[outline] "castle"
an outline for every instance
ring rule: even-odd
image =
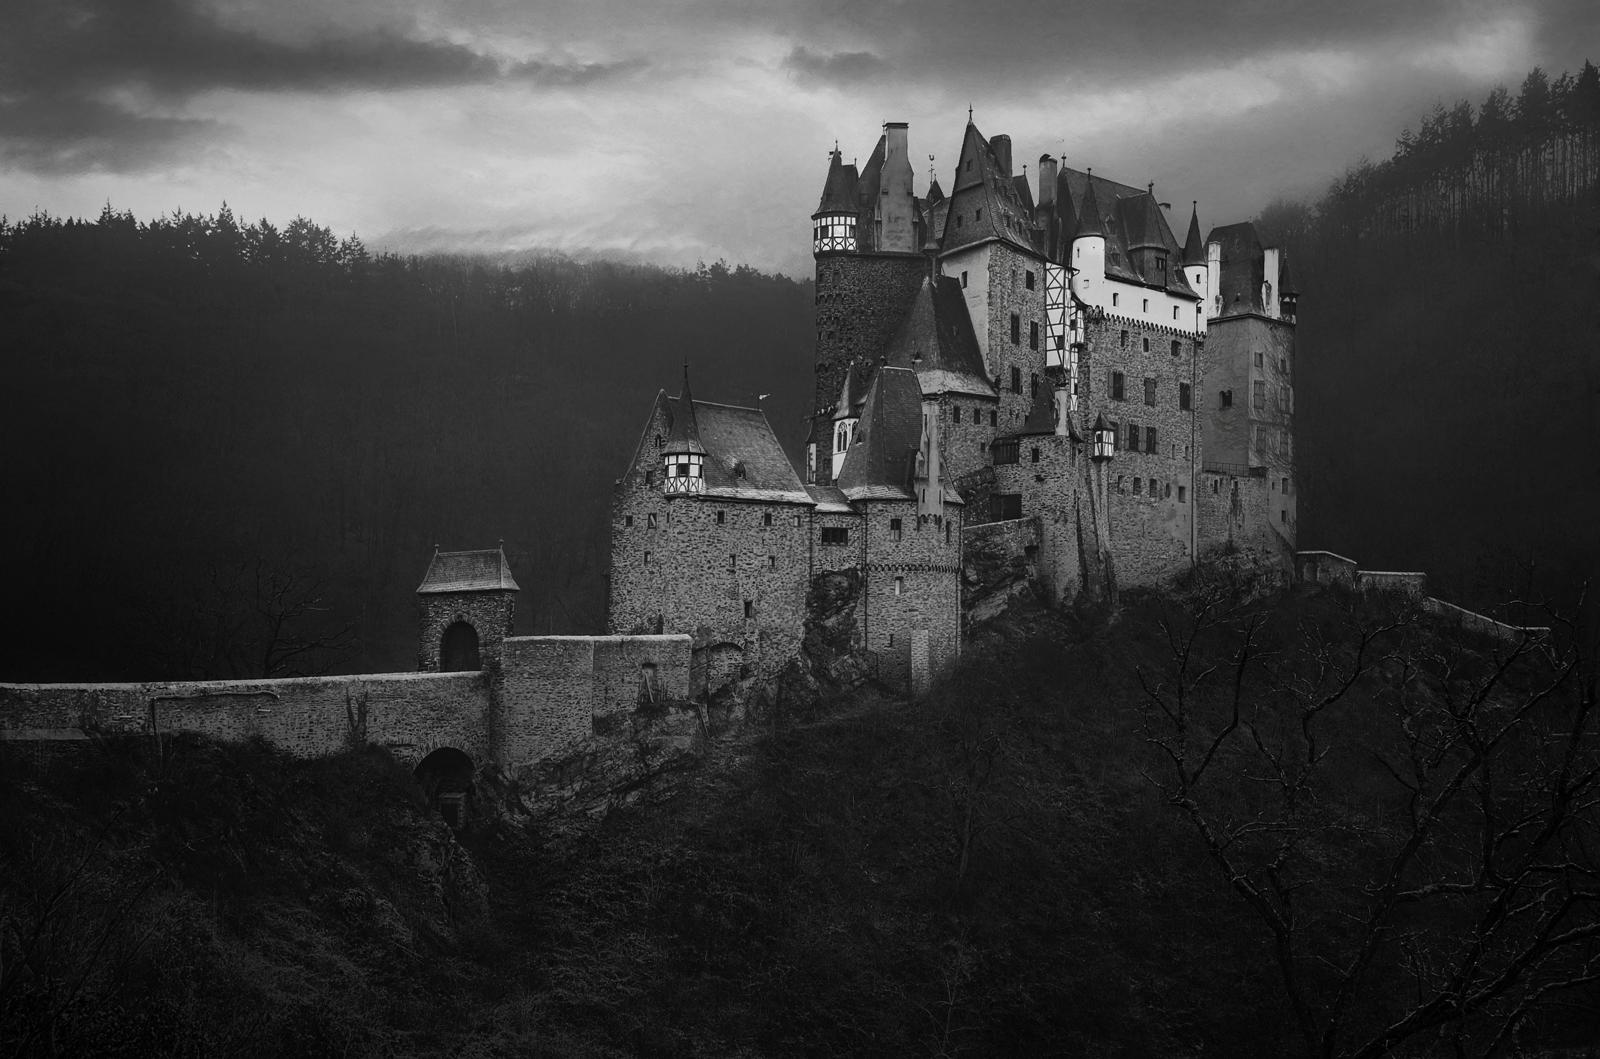
[[[1207,555],[1239,551],[1288,574],[1296,533],[1293,415],[1295,291],[1284,253],[1262,245],[1249,222],[1217,228],[1202,240],[1196,206],[1180,246],[1154,193],[1039,158],[1034,184],[1014,173],[1009,136],[983,137],[969,117],[949,194],[933,179],[924,196],[915,195],[906,123],[888,123],[864,168],[846,164],[836,147],[812,221],[816,279],[816,390],[803,468],[791,465],[761,410],[694,400],[687,372],[679,396],[658,395],[629,468],[615,485],[608,620],[612,634],[682,634],[692,637],[700,686],[713,690],[744,677],[773,677],[796,659],[821,607],[846,610],[851,650],[873,659],[880,679],[919,692],[958,656],[963,632],[963,561],[974,549],[1019,549],[1051,605],[1161,581]]]

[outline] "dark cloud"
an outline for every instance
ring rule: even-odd
[[[875,54],[865,51],[840,52],[829,54],[814,52],[804,46],[796,45],[784,60],[783,65],[795,77],[805,83],[823,83],[844,86],[885,79],[892,73],[892,68]]]
[[[190,0],[9,0],[0,9],[0,155],[14,165],[56,173],[76,168],[128,170],[160,163],[173,149],[198,142],[209,123],[142,114],[106,100],[129,93],[171,106],[207,90],[288,91],[386,90],[508,81],[550,87],[580,87],[630,75],[645,66],[641,59],[611,63],[505,62],[449,41],[413,39],[385,29],[287,42],[225,26]]]

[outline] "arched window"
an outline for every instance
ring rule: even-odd
[[[481,664],[478,635],[473,627],[465,621],[456,621],[445,630],[441,646],[440,671],[445,672],[475,671],[481,669]]]

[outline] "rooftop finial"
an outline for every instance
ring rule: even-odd
[[[1153,195],[1153,180],[1147,184],[1147,193]]]
[[[973,107],[969,101],[969,124],[973,123],[972,122],[973,116]]]

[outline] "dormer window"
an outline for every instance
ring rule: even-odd
[[[704,493],[704,457],[703,453],[687,452],[668,453],[664,458],[665,479],[664,490],[667,495],[696,495]]]

